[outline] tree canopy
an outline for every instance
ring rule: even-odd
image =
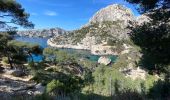
[[[9,27],[10,25],[8,24],[14,24],[22,26],[25,28],[32,28],[34,27],[33,23],[28,20],[29,16],[29,14],[25,12],[25,11],[24,7],[23,9],[21,5],[14,0],[0,0],[0,19],[1,17],[0,24],[0,29]]]
[[[150,66],[149,70],[150,69],[153,69],[162,70],[164,65],[169,65],[170,63],[169,58],[170,60],[170,46],[169,48],[170,42],[170,25],[166,22],[169,22],[168,16],[170,16],[170,15],[169,11],[159,10],[157,10],[149,15],[152,20],[148,23],[143,24],[145,25],[138,26],[134,28],[133,28],[131,36],[131,38],[134,42],[137,45],[141,47],[143,55],[142,61],[143,61],[145,65],[143,66]]]
[[[165,9],[170,7],[170,1],[168,0],[124,0],[126,1],[132,4],[133,4],[137,5],[137,9],[138,9],[140,13],[144,13],[150,11],[154,9],[160,8],[164,8]]]

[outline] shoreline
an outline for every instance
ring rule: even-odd
[[[99,45],[95,46],[96,45],[92,46],[91,45],[91,49],[89,46],[79,45],[73,45],[69,44],[65,45],[59,45],[55,44],[52,42],[52,38],[51,38],[47,40],[47,45],[51,46],[52,47],[64,49],[72,49],[83,50],[87,50],[93,55],[106,56],[111,55],[116,56],[119,54],[117,52],[113,52],[109,49],[108,48],[111,48],[113,46],[104,46]],[[106,50],[104,50],[102,50],[102,46],[104,48],[105,47],[105,49],[107,48],[107,49],[107,53]],[[101,48],[101,53],[100,51]]]

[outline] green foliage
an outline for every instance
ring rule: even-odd
[[[80,64],[85,68],[91,69],[95,69],[97,67],[97,63],[95,62],[94,62],[87,60],[82,60],[84,61],[79,61]]]
[[[56,91],[54,92],[59,91],[65,90],[64,89],[64,84],[62,83],[58,80],[52,80],[51,82],[47,84],[46,91],[48,93]]]
[[[118,93],[121,93],[127,90],[136,91],[136,92],[141,94],[144,93],[144,95],[147,94],[154,84],[155,80],[155,77],[152,76],[148,77],[147,75],[146,81],[144,81],[140,79],[133,80],[129,78],[126,78],[123,73],[122,73],[118,70],[120,69],[110,68],[106,66],[100,65],[100,66],[96,68],[92,75],[93,75],[93,79],[94,79],[92,83],[88,86],[87,86],[82,90],[86,92],[85,93],[89,90],[91,90],[92,93],[94,93],[102,95],[114,95]],[[90,88],[87,87],[91,86],[90,87]]]
[[[10,51],[13,52],[14,55],[17,55],[22,57],[23,59],[24,57],[26,58],[23,60],[27,61],[25,60],[28,56],[31,58],[31,59],[33,63],[33,58],[32,54],[33,54],[37,55],[42,54],[42,49],[39,45],[31,43],[16,41],[17,40],[13,40],[9,41],[7,46],[11,48],[12,49],[14,49]],[[21,58],[20,60],[22,60]]]
[[[59,51],[56,52],[56,61],[59,63],[64,63],[75,62],[75,58],[71,55],[64,51],[59,50]]]
[[[50,48],[45,48],[43,51],[43,55],[45,56],[45,60],[51,62],[59,64],[65,64],[72,63],[76,62],[76,56],[75,58],[76,54],[72,53],[72,54],[66,52],[66,51],[58,49]]]
[[[111,46],[115,46],[115,45],[117,42],[117,40],[115,39],[108,39],[107,42],[107,44]]]
[[[95,83],[94,84],[94,93],[98,93],[102,91],[102,94],[107,95],[109,95],[112,91],[114,94],[114,89],[113,85],[112,87],[110,86],[114,84],[115,81],[121,78],[121,80],[125,79],[122,74],[117,71],[112,69],[113,68],[109,68],[105,66],[99,66],[93,74]],[[123,86],[120,87],[123,88]]]
[[[28,65],[29,68],[31,68],[31,70],[40,70],[46,68],[46,65],[42,62],[35,62],[37,63],[33,62],[29,62]]]
[[[99,44],[101,42],[101,38],[103,40],[107,40],[107,38],[114,38],[114,37],[111,31],[110,32],[111,28],[115,27],[117,29],[123,30],[122,29],[120,25],[121,22],[122,24],[122,21],[105,21],[101,23],[95,22],[97,23],[92,23],[89,25],[82,28],[78,30],[74,31],[68,35],[68,38],[71,37],[71,41],[72,39],[74,44],[79,43],[80,43],[81,40],[86,37],[87,34],[90,34],[90,36],[95,36],[97,40],[97,44]]]
[[[43,51],[43,55],[47,56],[52,55],[56,54],[55,53],[55,51],[58,51],[53,48],[45,48]]]
[[[2,53],[6,47],[8,41],[11,40],[11,39],[8,33],[4,32],[6,33],[0,33],[0,52]]]
[[[155,85],[151,88],[149,93],[149,97],[154,99],[165,100],[169,98],[170,98],[170,81],[169,81],[160,80],[156,82]]]
[[[123,54],[125,55],[119,55],[116,61],[115,62],[115,63],[111,66],[116,69],[123,68],[127,67],[129,62],[128,62],[127,58],[128,60],[127,55],[128,54]]]
[[[148,12],[149,11],[153,9],[159,8],[163,7],[161,8],[169,8],[170,2],[169,0],[141,0],[143,1],[139,0],[124,0],[126,1],[133,4],[137,4],[136,5],[140,13]]]
[[[29,14],[25,12],[24,8],[22,8],[22,6],[18,3],[16,2],[18,1],[12,0],[0,0],[0,11],[1,15],[0,17],[3,19],[5,19],[6,17],[10,17],[6,19],[9,19],[9,21],[3,21],[5,20],[0,21],[2,27],[3,25],[5,29],[6,25],[8,25],[8,23],[11,23],[16,24],[22,26],[26,28],[32,28],[35,26],[32,24],[33,23],[28,21],[29,15]]]
[[[13,46],[22,48],[26,47],[24,48],[32,48],[38,46],[38,44],[29,43],[27,42],[23,42],[15,40],[12,40],[8,42],[8,46]]]
[[[56,52],[59,50],[52,48],[45,48],[43,51],[43,56],[45,56],[45,61],[47,61],[55,63],[56,61]]]
[[[147,94],[151,91],[149,90],[155,85],[153,84],[159,80],[154,76],[150,75],[147,75],[146,80],[144,83],[144,86],[143,86],[145,89],[145,94]]]
[[[163,72],[164,67],[168,67],[166,66],[170,64],[169,58],[170,60],[170,46],[169,48],[170,42],[169,43],[170,37],[170,25],[168,24],[167,23],[169,19],[170,13],[165,9],[158,9],[152,12],[153,13],[148,14],[153,20],[140,26],[135,27],[132,31],[131,38],[135,44],[139,46],[140,47],[143,54],[141,61],[141,62],[147,69],[151,70],[155,70],[159,72]]]
[[[2,60],[4,63],[9,64],[9,62],[7,57],[3,57]]]
[[[56,73],[47,72],[42,70],[38,70],[36,71],[35,69],[35,72],[33,74],[34,77],[31,79],[38,83],[43,83],[41,84],[45,85],[51,81],[51,80],[56,79],[56,77],[59,75]]]

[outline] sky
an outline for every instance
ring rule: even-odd
[[[30,14],[30,16],[29,20],[33,22],[35,25],[35,29],[52,28],[58,27],[62,28],[66,30],[74,30],[79,28],[88,22],[91,17],[99,10],[109,5],[117,3],[118,4],[122,4],[129,8],[133,11],[134,15],[137,16],[139,15],[134,5],[130,4],[129,4],[123,0],[15,0],[18,2],[25,8],[26,12]]]

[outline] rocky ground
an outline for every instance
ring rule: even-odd
[[[16,77],[10,74],[15,71],[11,70],[4,70],[3,73],[0,74],[0,95],[1,99],[0,100],[19,100],[17,99],[26,100],[31,100],[33,96],[34,97],[37,94],[42,94],[44,92],[45,86],[44,88],[41,84],[37,84],[30,80],[33,77],[31,76]]]

